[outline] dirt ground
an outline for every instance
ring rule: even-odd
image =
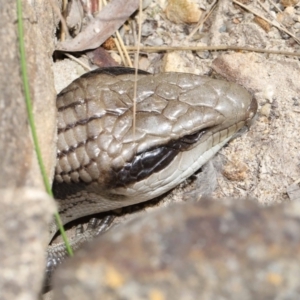
[[[147,53],[142,51],[138,66],[151,72],[177,71],[208,75],[212,73],[238,83],[242,85],[252,93],[259,103],[258,116],[249,131],[233,140],[224,148],[214,160],[214,169],[216,174],[217,188],[213,195],[218,198],[231,197],[237,198],[252,197],[265,204],[295,199],[295,193],[288,195],[288,188],[300,179],[300,161],[298,132],[300,123],[300,106],[299,93],[300,87],[299,62],[297,57],[289,57],[284,55],[259,53],[243,51],[182,51],[163,53]],[[295,52],[299,51],[299,43],[292,37],[273,26],[260,25],[252,12],[247,11],[228,0],[219,1],[215,9],[204,24],[201,32],[197,31],[191,39],[187,40],[188,34],[193,30],[195,25],[176,24],[168,20],[165,11],[167,3],[163,0],[153,1],[143,12],[142,39],[141,43],[145,46],[210,46],[226,45]],[[274,17],[296,36],[300,35],[300,10],[298,6],[290,6],[286,8],[278,2],[277,6],[281,12],[268,2],[262,4],[266,10],[255,1],[242,1],[252,10],[269,19]],[[66,59],[54,64],[53,68],[56,81],[56,88],[58,92],[66,85],[85,71],[76,62]],[[209,3],[205,1],[196,1],[197,6],[203,9],[208,9]],[[133,37],[125,30],[124,39],[130,42]],[[118,59],[118,55],[114,53],[114,58]]]

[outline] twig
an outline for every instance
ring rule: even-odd
[[[299,44],[300,44],[300,40],[294,35],[290,32],[284,28],[276,21],[273,21],[269,20],[263,16],[258,13],[257,13],[250,8],[235,0],[232,0],[232,2],[238,5],[252,13],[270,24],[275,27],[284,32],[290,36]]]
[[[218,46],[169,46],[145,47],[141,46],[139,51],[148,52],[155,52],[178,51],[222,51],[226,50],[241,51],[254,52],[272,54],[291,56],[299,57],[300,53],[298,52],[294,52],[277,50],[273,50],[247,47],[235,46],[220,45]],[[134,46],[128,46],[126,47],[128,51],[135,51],[138,49]]]
[[[138,65],[138,60],[140,51],[141,31],[142,17],[141,19],[142,13],[142,0],[140,0],[139,6],[138,17],[138,34],[136,50],[134,63],[135,71],[134,89],[133,102],[133,136],[135,141],[135,136],[136,118],[136,101],[137,89],[137,85]]]
[[[53,9],[59,18],[61,23],[61,27],[62,27],[60,38],[61,40],[65,40],[66,38],[70,37],[70,36],[67,25],[65,19],[62,14],[61,11],[57,5],[53,0],[50,0],[50,3]],[[64,0],[62,10],[65,11],[66,9],[67,2],[65,1]]]
[[[65,52],[64,55],[68,57],[72,60],[77,62],[79,64],[84,68],[89,71],[91,71],[91,68],[79,59],[70,54]]]
[[[184,40],[184,42],[186,42],[191,39],[191,38],[198,30],[203,24],[211,14],[215,8],[218,1],[219,0],[215,0],[210,6],[208,9],[208,10],[200,19],[198,23],[192,31]]]
[[[118,29],[115,33],[116,35],[116,39],[114,39],[115,42],[118,49],[120,49],[119,52],[125,66],[129,66],[132,67],[132,64],[130,58],[123,41],[120,35]],[[107,5],[107,1],[105,0],[103,0],[103,4],[106,6]],[[124,58],[123,53],[125,56],[125,58]],[[127,64],[126,62],[127,59]],[[126,58],[126,61],[125,59]]]

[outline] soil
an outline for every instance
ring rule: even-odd
[[[240,135],[223,148],[214,160],[217,183],[217,187],[213,196],[219,198],[230,197],[239,198],[250,197],[266,204],[291,200],[287,192],[288,188],[300,178],[300,139],[298,139],[298,130],[300,123],[300,103],[299,92],[300,88],[299,61],[297,57],[274,54],[257,53],[249,51],[180,51],[164,53],[147,53],[142,51],[138,66],[152,72],[174,71],[216,76],[239,83],[249,90],[258,101],[259,107],[256,119],[248,132]],[[187,36],[195,28],[195,24],[176,24],[167,18],[166,13],[167,2],[163,0],[153,1],[143,12],[143,19],[141,44],[145,46],[216,46],[221,45],[260,48],[260,49],[295,52],[299,51],[300,46],[294,38],[273,26],[268,26],[256,18],[254,14],[227,0],[219,1],[216,7],[205,22],[201,31],[199,29],[188,41]],[[269,19],[275,18],[296,36],[300,36],[300,6],[284,7],[281,3],[277,3],[277,8],[268,2],[262,4],[266,11],[257,2],[245,1],[250,9]],[[85,71],[82,67],[68,59],[54,63],[53,67],[56,81],[56,88],[58,92],[66,85]],[[196,5],[202,9],[208,9],[210,5],[205,1],[196,1]],[[132,32],[124,30],[124,40],[132,43]],[[170,19],[176,19],[176,11],[172,10]]]

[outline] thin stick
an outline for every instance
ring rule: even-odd
[[[117,38],[114,38],[114,41],[116,46],[118,50],[119,55],[120,54],[122,62],[123,62],[124,66],[128,66],[128,64],[125,58],[119,42]]]
[[[191,39],[191,38],[203,24],[211,14],[215,8],[218,1],[219,0],[215,0],[210,6],[208,9],[208,10],[200,19],[198,23],[192,31],[184,40],[185,41],[187,41]]]
[[[116,34],[116,38],[114,40],[119,51],[119,53],[123,62],[125,66],[129,66],[132,67],[132,64],[129,55],[122,39],[118,30],[114,33]],[[105,0],[103,0],[103,4],[106,6],[107,5],[107,1]],[[125,54],[125,59],[124,57]]]
[[[178,51],[222,51],[226,50],[241,51],[254,52],[272,54],[300,57],[300,53],[298,52],[294,52],[277,50],[273,50],[257,48],[246,47],[234,46],[220,45],[218,46],[177,46],[173,47],[173,46],[151,47],[145,47],[143,46],[139,47],[140,51],[149,53],[150,52],[155,52]],[[126,47],[128,51],[136,51],[138,47],[132,46],[128,46]]]
[[[235,0],[232,0],[232,2],[236,4],[249,11],[255,15],[269,23],[273,26],[284,32],[290,36],[299,44],[300,44],[300,40],[294,35],[290,32],[284,28],[279,23],[272,21],[269,20],[263,16],[257,13],[250,8]]]
[[[138,65],[138,60],[140,51],[141,31],[142,17],[141,19],[142,13],[142,0],[140,0],[139,6],[138,19],[138,34],[136,50],[135,57],[134,65],[135,69],[134,91],[133,100],[133,137],[135,141],[135,137],[136,119],[136,103],[137,89],[137,85]]]
[[[124,54],[127,60],[127,64],[129,67],[133,67],[131,61],[131,60],[128,53],[125,45],[122,38],[121,37],[118,31],[116,31],[116,35],[120,44],[120,46],[123,51],[122,51]]]
[[[269,1],[279,12],[283,12],[282,11],[279,7],[274,1],[270,0]]]
[[[61,23],[62,31],[61,29],[60,40],[62,41],[66,39],[66,37],[70,37],[70,36],[67,25],[65,19],[62,14],[59,8],[56,3],[52,0],[50,0],[50,3],[53,9],[59,18]],[[62,11],[65,12],[67,5],[67,1],[64,0],[63,5]]]
[[[68,57],[72,60],[78,63],[79,64],[88,71],[89,71],[93,70],[86,64],[79,59],[68,53],[64,53],[64,55]]]

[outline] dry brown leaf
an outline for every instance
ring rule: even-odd
[[[96,15],[95,19],[91,21],[89,25],[73,39],[58,43],[56,50],[63,51],[73,52],[80,51],[84,51],[88,49],[93,49],[98,47],[120,27],[128,18],[134,11],[136,11],[139,5],[139,0],[113,0]]]
[[[100,47],[94,50],[90,51],[89,51],[86,53],[88,57],[94,65],[96,65],[99,67],[109,67],[118,66],[118,64],[110,55],[104,48]]]

